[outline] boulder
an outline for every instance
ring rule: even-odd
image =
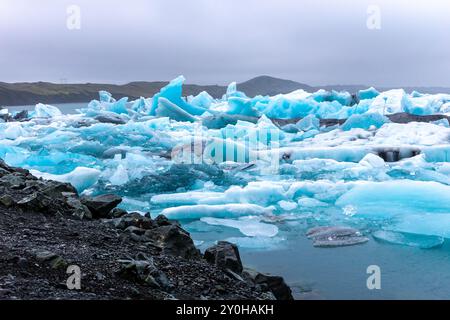
[[[277,300],[293,300],[293,298],[291,290],[282,277],[278,276],[274,276],[269,274],[265,274],[249,269],[245,269],[243,273],[245,277],[254,283],[261,286],[265,289],[273,293],[273,294]]]
[[[0,204],[1,204],[6,207],[10,207],[14,205],[15,204],[14,200],[10,195],[6,194],[5,194],[0,197]]]
[[[164,272],[160,271],[155,265],[152,257],[148,257],[142,254],[138,254],[135,259],[122,259],[117,261],[121,264],[118,274],[129,281],[133,281],[144,284],[154,288],[167,288],[170,284],[168,279]]]
[[[193,259],[200,258],[200,252],[195,246],[191,238],[189,233],[176,224],[162,226],[149,230],[147,230],[144,235],[147,238],[154,241],[158,246],[162,248],[163,252],[169,254],[182,257],[188,259]]]
[[[121,197],[113,194],[107,194],[94,197],[90,197],[86,196],[81,198],[81,203],[85,205],[89,209],[92,214],[93,218],[103,218],[107,217],[111,210],[115,208],[119,204],[121,203],[122,199]]]
[[[205,260],[223,269],[228,269],[234,272],[239,274],[242,272],[243,268],[240,256],[239,251],[236,245],[225,241],[219,241],[218,244],[209,248],[205,251],[204,256]]]
[[[155,223],[154,222],[151,218],[143,216],[139,213],[135,212],[127,214],[119,218],[114,219],[113,223],[115,227],[119,229],[124,230],[131,226],[134,227],[144,229],[150,229],[155,227]]]

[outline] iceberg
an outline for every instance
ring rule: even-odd
[[[371,235],[379,241],[422,248],[438,246],[442,239],[450,237],[450,139],[450,94],[406,93],[402,88],[381,92],[371,88],[354,93],[322,90],[311,93],[301,90],[281,94],[251,97],[238,90],[236,83],[231,83],[223,97],[212,96],[206,92],[186,97],[182,96],[184,77],[180,76],[169,83],[152,97],[142,97],[130,102],[126,97],[116,100],[107,91],[100,91],[98,100],[93,100],[74,114],[64,114],[56,107],[38,103],[28,117],[16,118],[6,110],[1,110],[0,137],[0,157],[10,165],[25,167],[39,177],[72,183],[79,192],[98,194],[114,192],[125,196],[122,206],[134,210],[166,214],[169,218],[180,219],[183,225],[194,223],[202,230],[205,243],[212,243],[220,238],[231,239],[242,246],[253,248],[277,248],[280,242],[302,236],[310,225],[347,225]],[[362,238],[348,239],[344,237],[331,243],[325,239],[317,245],[330,246],[367,240]]]
[[[320,127],[320,120],[314,115],[309,115],[307,116],[299,121],[298,121],[296,125],[299,130],[303,131],[318,130]]]
[[[35,107],[34,112],[31,113],[31,117],[44,118],[51,118],[59,116],[63,115],[62,114],[62,113],[57,107],[40,103],[38,103]]]
[[[378,128],[382,127],[385,123],[389,123],[391,121],[384,116],[378,113],[367,113],[362,115],[358,114],[351,115],[342,126],[342,130],[347,131],[355,128],[359,128],[367,130],[371,128]]]
[[[369,88],[364,90],[359,90],[357,95],[360,100],[367,100],[376,98],[380,93],[374,88],[372,87]]]
[[[171,81],[167,86],[166,86],[160,90],[160,92],[155,95],[152,100],[152,106],[150,111],[150,115],[156,115],[156,110],[158,107],[160,98],[164,98],[173,104],[177,106],[186,112],[192,115],[200,115],[204,113],[206,109],[187,103],[182,97],[182,86],[185,80],[184,76],[181,76]]]
[[[177,219],[181,220],[190,219],[199,219],[203,217],[228,218],[234,218],[246,216],[260,216],[272,214],[273,208],[267,208],[252,204],[226,204],[222,205],[199,205],[185,206],[173,207],[165,209],[160,213],[171,219]]]
[[[58,175],[40,172],[36,170],[30,170],[31,173],[36,176],[48,180],[52,180],[61,182],[70,183],[76,188],[78,192],[82,192],[87,189],[91,187],[98,182],[99,177],[101,173],[99,170],[91,168],[82,167],[78,167],[70,173]]]
[[[167,99],[161,97],[158,101],[158,106],[155,111],[155,115],[161,117],[168,117],[174,120],[179,121],[184,121],[195,122],[196,118],[176,105],[172,103]]]
[[[260,222],[261,218],[242,218],[237,220],[229,219],[224,219],[205,217],[200,219],[201,221],[211,225],[218,225],[238,229],[243,235],[251,237],[268,237],[270,238],[276,236],[278,233],[278,228],[274,225]]]
[[[396,232],[390,231],[380,230],[373,233],[372,235],[375,239],[379,241],[384,242],[391,244],[402,245],[421,248],[422,249],[429,249],[439,247],[443,245],[444,241],[444,237],[423,235],[417,234]]]

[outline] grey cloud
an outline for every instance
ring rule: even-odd
[[[245,0],[62,0],[0,0],[0,81],[58,81],[63,77],[72,82],[108,82],[123,83],[136,80],[167,80],[183,73],[190,83],[222,83],[245,80],[253,76],[265,74],[287,78],[315,85],[332,84],[403,85],[450,86],[450,62],[450,43],[448,39],[450,28],[450,4],[440,0],[388,1],[349,0],[345,1]],[[72,4],[80,5],[82,30],[70,31],[66,28],[66,7]],[[380,5],[382,30],[370,30],[366,28],[367,8],[371,4]]]

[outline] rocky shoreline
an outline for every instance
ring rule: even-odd
[[[188,232],[182,229],[177,221],[170,221],[162,215],[152,220],[149,214],[129,213],[116,207],[122,199],[115,195],[105,195],[94,197],[80,197],[74,187],[69,184],[39,179],[23,169],[9,167],[0,159],[0,299],[81,299],[98,300],[121,299],[252,299],[292,299],[291,291],[281,277],[264,274],[243,267],[237,246],[226,242],[220,242],[202,254],[195,246]],[[73,279],[79,280],[79,286],[69,286]],[[80,270],[79,278],[72,278],[78,274],[74,270]]]

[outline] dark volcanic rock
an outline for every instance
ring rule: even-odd
[[[189,234],[176,222],[160,216],[153,220],[148,212],[144,217],[138,213],[129,214],[115,207],[120,201],[120,197],[111,195],[81,199],[74,188],[69,184],[38,179],[25,170],[10,167],[0,160],[0,271],[0,299],[211,299],[270,299],[274,296],[268,291],[263,291],[260,286],[246,281],[238,274],[215,266],[202,259]],[[69,264],[80,268],[82,279],[80,290],[68,290],[66,283],[68,279],[67,268]],[[97,216],[108,217],[101,220],[92,220],[93,210]]]
[[[145,236],[153,241],[162,248],[164,253],[170,254],[188,259],[193,259],[200,258],[200,252],[195,246],[191,238],[189,233],[176,224],[170,225],[162,226],[149,230],[145,232]]]
[[[249,269],[245,269],[244,276],[248,278],[256,284],[264,286],[265,288],[269,290],[273,293],[277,300],[293,300],[293,298],[291,290],[282,277],[265,274]]]
[[[135,259],[121,259],[117,261],[122,264],[118,274],[127,279],[132,281],[136,281],[156,288],[168,288],[170,284],[168,279],[166,275],[155,266],[153,258],[139,253]]]
[[[119,204],[122,202],[122,198],[116,195],[112,194],[107,194],[94,197],[81,197],[81,201],[91,212],[94,218],[103,218],[107,217],[111,210],[115,208]]]
[[[28,118],[28,112],[27,110],[23,110],[19,112],[14,115],[13,118],[14,121],[18,121],[27,120]]]
[[[131,226],[143,229],[150,229],[156,226],[156,225],[152,219],[148,217],[143,216],[139,213],[135,212],[127,214],[123,216],[112,221],[115,227],[119,229],[124,230]]]
[[[228,269],[239,274],[242,272],[243,268],[240,256],[239,251],[236,245],[225,241],[219,241],[217,245],[209,248],[205,251],[204,256],[205,260],[212,264],[224,269]]]

